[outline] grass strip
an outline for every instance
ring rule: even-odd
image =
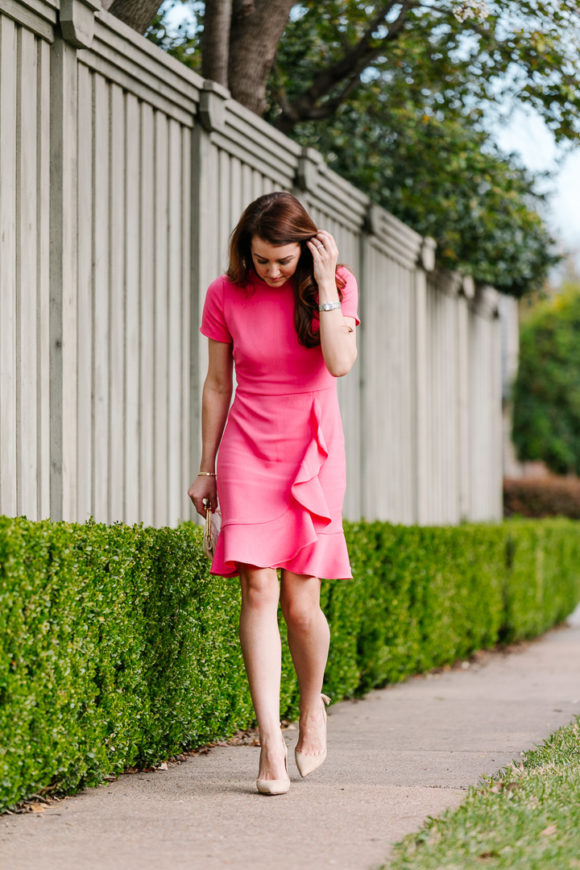
[[[478,785],[469,788],[465,802],[455,810],[449,809],[436,818],[430,817],[421,831],[407,836],[396,845],[388,870],[456,868],[462,870],[473,868],[524,868],[528,870],[567,870],[580,867],[580,716],[575,721],[557,730],[539,747],[522,755],[521,761],[512,763],[491,777],[484,777]]]

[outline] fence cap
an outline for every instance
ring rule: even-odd
[[[462,291],[464,296],[468,299],[473,299],[475,296],[475,283],[473,277],[470,275],[464,275],[462,279]]]
[[[423,238],[420,250],[420,263],[425,271],[433,271],[435,267],[435,253],[437,245],[436,240],[429,236]]]
[[[61,0],[60,6],[59,19],[62,35],[65,41],[78,48],[87,48],[91,46],[94,34],[94,14],[103,8],[100,0]]]
[[[216,82],[206,79],[204,81],[202,90],[200,94],[199,111],[199,118],[203,127],[207,132],[218,131],[223,131],[226,125],[226,103],[230,98],[230,93],[228,89]]]
[[[304,146],[298,161],[296,180],[298,188],[309,193],[315,193],[318,186],[319,169],[324,163],[324,159],[320,152],[309,146]]]

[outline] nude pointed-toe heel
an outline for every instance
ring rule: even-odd
[[[314,755],[299,752],[295,749],[295,759],[298,770],[301,776],[305,777],[322,765],[327,756],[327,750],[325,746],[324,752]],[[325,706],[330,703],[330,697],[321,693],[321,698],[323,702],[323,708],[325,727],[327,722],[327,716]]]
[[[287,767],[287,747],[283,737],[282,737],[284,748],[284,761],[286,773],[286,778],[272,780],[258,779],[256,781],[256,786],[259,793],[267,795],[273,795],[284,794],[288,792],[290,788],[290,780]]]

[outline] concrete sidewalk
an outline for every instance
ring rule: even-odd
[[[160,771],[122,775],[118,780],[58,802],[40,812],[0,817],[0,867],[4,870],[56,870],[106,868],[174,870],[181,868],[339,868],[343,870],[367,870],[387,860],[392,843],[420,827],[426,817],[463,801],[467,787],[515,759],[580,713],[580,607],[564,626],[551,631],[542,638],[513,648],[509,653],[482,653],[473,664],[411,679],[404,683],[373,692],[360,702],[344,701],[329,708],[329,754],[325,765],[304,781],[296,771],[292,751],[298,734],[295,728],[286,730],[292,786],[288,795],[265,798],[255,791],[259,748],[252,746],[221,746]]]

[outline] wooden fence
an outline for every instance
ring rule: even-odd
[[[89,0],[0,0],[0,513],[40,518],[171,525],[195,515],[186,491],[198,467],[200,390],[205,371],[206,342],[198,332],[205,287],[224,270],[227,238],[243,207],[257,195],[277,189],[292,189],[338,241],[341,261],[348,263],[360,279],[360,361],[339,387],[347,447],[348,484],[344,515],[423,524],[501,518],[502,434],[500,325],[496,292],[455,276],[434,273],[434,245],[370,202],[366,196],[328,169],[317,152],[299,146],[230,99],[226,90],[204,80]]]

